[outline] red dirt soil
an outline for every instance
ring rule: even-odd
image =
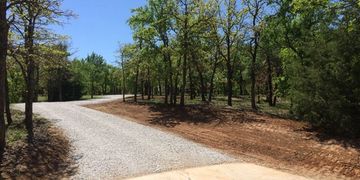
[[[226,152],[245,161],[309,177],[323,179],[334,179],[338,178],[345,179],[360,179],[360,148],[359,141],[350,141],[338,140],[327,138],[309,130],[309,126],[305,123],[252,112],[236,110],[229,108],[220,108],[207,105],[200,105],[186,106],[185,108],[173,107],[144,103],[136,103],[115,101],[109,103],[87,106],[87,107],[104,112],[120,116],[135,122],[175,133],[186,138]]]

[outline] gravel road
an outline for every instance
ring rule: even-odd
[[[34,112],[52,121],[65,132],[72,142],[74,147],[74,156],[77,160],[79,165],[79,173],[72,178],[77,179],[87,179],[120,178],[131,177],[159,172],[167,170],[209,165],[236,161],[235,159],[216,151],[182,138],[175,135],[132,122],[118,117],[93,110],[80,106],[82,105],[110,101],[121,98],[121,96],[106,96],[101,99],[86,101],[63,102],[51,103],[34,103]],[[20,109],[24,108],[22,104],[18,104],[13,107]]]

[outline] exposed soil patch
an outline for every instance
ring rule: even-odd
[[[35,138],[32,144],[27,143],[25,138],[21,138],[13,142],[9,142],[4,155],[0,168],[1,175],[0,179],[59,179],[68,178],[76,173],[77,168],[75,162],[71,156],[71,146],[69,141],[62,132],[61,130],[55,127],[47,120],[36,117],[34,121],[34,130]],[[10,127],[12,132],[16,133],[20,132],[24,128],[22,123],[16,120],[14,124]],[[17,118],[21,119],[23,118],[15,117]]]
[[[293,173],[318,178],[339,178],[360,179],[360,141],[341,140],[337,140],[321,136],[315,132],[311,132],[307,124],[302,122],[279,118],[247,111],[242,111],[229,108],[221,108],[208,105],[194,105],[183,108],[175,107],[169,107],[159,104],[135,103],[119,101],[96,105],[90,105],[86,107],[105,112],[121,116],[139,123],[155,127],[178,134],[186,138],[229,153],[239,157],[244,160],[257,164],[279,169]]]

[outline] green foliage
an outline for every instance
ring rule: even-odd
[[[6,138],[7,143],[11,145],[13,143],[15,143],[19,141],[24,140],[26,139],[27,133],[25,127],[23,123],[24,115],[24,113],[20,111],[12,111],[13,121],[13,123],[8,127],[7,134],[7,140]]]
[[[254,0],[238,1],[230,0],[220,1],[186,0],[182,1],[172,0],[149,0],[147,5],[134,10],[129,22],[133,30],[135,43],[124,48],[122,69],[124,70],[126,79],[125,83],[131,89],[137,89],[143,91],[143,88],[133,88],[139,86],[145,80],[150,80],[155,93],[159,95],[160,89],[165,89],[166,95],[177,96],[183,91],[190,95],[189,103],[200,94],[208,95],[211,90],[217,96],[229,94],[235,92],[236,96],[250,92],[261,97],[265,96],[270,105],[273,100],[273,105],[281,105],[282,101],[291,102],[285,108],[289,108],[291,113],[299,119],[309,121],[313,126],[334,134],[338,134],[356,136],[360,135],[359,104],[360,91],[359,76],[360,72],[359,47],[359,11],[359,3],[354,0],[335,1],[323,0],[290,0],[276,1]],[[263,109],[262,98],[258,98],[257,107]],[[235,104],[242,106],[250,106],[245,103]]]
[[[120,69],[116,68],[111,65],[106,64],[105,59],[101,56],[97,54],[93,53],[84,59],[80,60],[75,59],[71,62],[70,67],[72,75],[72,81],[76,82],[77,86],[81,88],[82,94],[92,95],[109,94],[115,94],[120,92],[121,82],[121,73]]]
[[[293,21],[296,25],[288,29],[288,33],[291,33],[293,38],[292,49],[286,48],[281,51],[284,62],[286,76],[290,85],[289,91],[293,106],[292,111],[301,119],[309,120],[313,125],[333,134],[338,134],[354,136],[360,135],[360,114],[359,77],[360,47],[358,43],[351,43],[359,41],[359,14],[354,12],[360,12],[359,6],[357,6],[350,1],[345,1],[338,4],[324,1],[319,4],[315,4],[310,8],[306,7],[306,10],[302,11],[300,6],[294,6],[297,15],[303,18],[294,18]],[[304,25],[312,29],[301,29],[301,34],[294,33]],[[307,21],[311,18],[314,22],[310,27]],[[338,14],[334,14],[332,7],[337,7]],[[357,18],[357,26],[350,22]],[[342,15],[342,20],[338,20]]]
[[[12,103],[21,102],[22,100],[23,90],[25,89],[24,80],[21,71],[16,65],[12,64],[12,65],[8,67],[8,76],[9,90],[9,94],[10,102]]]

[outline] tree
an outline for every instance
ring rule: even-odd
[[[8,35],[9,27],[7,21],[7,5],[8,5],[6,0],[2,0],[0,3],[0,157],[1,160],[6,144],[5,133],[6,135],[6,129],[4,115],[3,113],[5,109],[5,78],[6,64],[8,39]]]
[[[290,110],[296,118],[307,120],[317,127],[322,127],[334,132],[349,132],[353,135],[358,134],[359,124],[359,89],[358,78],[359,68],[358,47],[354,40],[359,38],[359,2],[352,0],[334,1],[274,0],[245,0],[241,1],[231,0],[168,0],[149,0],[146,5],[136,10],[130,21],[134,32],[135,42],[131,58],[126,58],[125,66],[127,73],[126,84],[137,88],[141,83],[142,96],[150,94],[149,87],[157,87],[153,92],[162,95],[162,90],[165,86],[165,103],[176,104],[178,92],[180,92],[180,105],[185,106],[185,97],[188,93],[191,99],[195,99],[197,95],[201,93],[201,100],[205,101],[208,92],[208,101],[212,101],[215,93],[227,95],[227,102],[229,106],[233,105],[233,93],[238,91],[240,96],[250,92],[251,98],[251,108],[257,111],[256,96],[260,104],[261,95],[265,95],[270,106],[275,106],[279,97],[290,100],[291,104]]]
[[[65,16],[69,16],[73,15],[69,12],[61,10],[61,1],[57,0],[29,0],[19,4],[12,6],[12,12],[16,23],[12,25],[16,31],[17,35],[22,38],[22,41],[17,42],[20,44],[17,52],[23,55],[21,58],[23,62],[20,61],[20,58],[16,58],[19,65],[21,67],[26,84],[25,109],[25,122],[26,128],[28,132],[28,139],[31,143],[33,139],[33,124],[32,120],[33,112],[33,104],[34,96],[36,88],[36,84],[35,73],[37,65],[36,60],[36,49],[37,43],[44,39],[42,38],[48,39],[50,35],[46,30],[46,26],[51,24],[55,24],[60,23],[59,18]]]
[[[159,38],[162,44],[159,47],[160,50],[163,56],[163,61],[166,65],[166,71],[167,76],[164,76],[165,86],[165,104],[169,104],[169,95],[170,97],[170,103],[176,102],[176,93],[173,91],[177,88],[173,83],[173,65],[171,56],[170,37],[170,33],[172,26],[173,28],[173,23],[171,15],[175,5],[173,0],[149,0],[148,11],[149,9],[149,14],[150,18],[148,20],[148,24],[152,25],[156,33],[154,39],[157,37]]]
[[[70,54],[68,51],[68,45],[63,42],[49,47],[43,45],[41,49],[43,53],[42,57],[47,61],[42,61],[39,65],[43,78],[39,78],[39,82],[38,89],[44,89],[47,93],[48,101],[61,101],[78,100],[82,97],[84,85],[81,81],[81,77],[78,76],[76,71],[72,69],[71,63],[69,59]]]
[[[264,0],[248,0],[244,1],[248,9],[251,21],[250,27],[251,29],[251,38],[249,46],[250,46],[250,50],[249,50],[251,57],[251,69],[250,67],[251,73],[251,105],[253,110],[257,110],[256,101],[256,62],[258,57],[258,53],[260,41],[260,36],[262,27],[264,24],[263,20],[264,8],[265,4],[266,6],[266,1]]]
[[[181,70],[182,74],[182,83],[180,89],[181,96],[180,99],[180,105],[183,106],[185,105],[185,98],[187,79],[187,72],[190,66],[189,60],[191,56],[192,51],[189,49],[194,46],[193,40],[196,40],[199,35],[198,33],[204,32],[203,29],[215,16],[216,10],[214,1],[207,1],[207,2],[199,0],[178,0],[176,5],[177,11],[173,14],[176,21],[175,25],[177,29],[176,32],[180,47],[181,51],[180,51],[182,62]]]
[[[125,67],[126,55],[128,55],[127,53],[129,50],[131,46],[130,44],[126,44],[121,46],[119,52],[120,50],[120,63],[122,74],[122,91],[123,99],[122,99],[124,103],[126,101],[126,97],[125,95],[127,91],[126,90],[127,86],[126,88],[126,84]]]
[[[88,75],[90,82],[90,93],[92,100],[94,97],[96,89],[95,88],[96,84],[100,84],[100,80],[102,79],[102,73],[105,69],[105,62],[104,58],[100,55],[96,54],[93,52],[92,54],[88,55],[85,59]]]
[[[359,15],[360,9],[359,4],[354,1],[320,1],[316,2],[298,1],[285,1],[280,4],[278,15],[278,19],[281,25],[282,30],[284,47],[281,51],[281,55],[283,63],[285,76],[288,78],[290,98],[292,102],[291,110],[297,118],[307,120],[315,127],[320,128],[324,131],[335,135],[359,136],[360,123],[359,116],[360,111],[359,102],[359,76],[354,74],[359,74],[360,65],[359,60],[359,45],[353,42],[359,41]]]
[[[281,36],[277,34],[282,31],[279,27],[275,16],[266,18],[266,24],[262,32],[260,39],[261,54],[261,58],[265,59],[267,80],[266,78],[267,100],[270,106],[276,106],[276,100],[277,96],[276,92],[278,88],[279,80],[282,73],[281,58],[279,57],[281,48],[283,46]]]
[[[11,114],[10,111],[10,106],[9,95],[7,75],[7,60],[8,52],[7,54],[8,48],[8,41],[10,25],[14,22],[14,18],[8,20],[8,10],[14,6],[20,4],[24,2],[23,0],[2,0],[0,3],[0,110],[1,114],[0,119],[0,155],[2,156],[6,143],[5,136],[6,132],[5,122],[3,114],[4,110],[6,111],[7,120],[9,126],[12,122]]]
[[[220,25],[222,32],[224,35],[224,43],[226,44],[221,44],[221,46],[225,47],[225,53],[221,49],[220,53],[223,57],[225,59],[227,71],[227,88],[228,100],[227,102],[229,106],[232,106],[233,88],[233,80],[235,61],[237,60],[234,51],[238,51],[240,49],[236,49],[235,46],[239,41],[242,41],[241,29],[243,28],[243,23],[245,15],[244,11],[237,9],[237,0],[225,0],[224,5],[226,10],[223,15],[221,10],[219,10]],[[218,47],[221,48],[223,47]]]

